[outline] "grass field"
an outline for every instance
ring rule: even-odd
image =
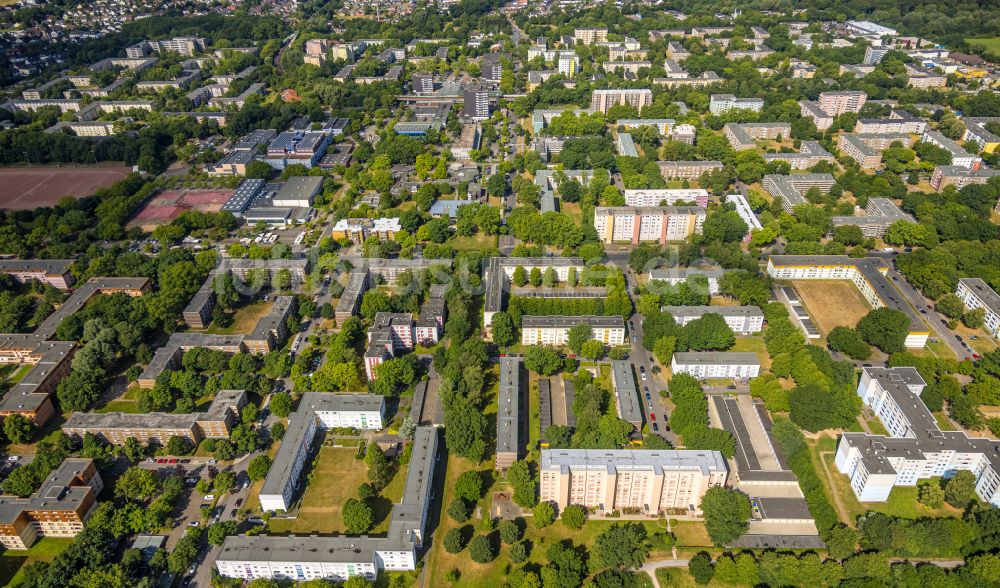
[[[0,554],[0,585],[7,586],[13,585],[19,578],[22,569],[33,562],[40,561],[50,561],[59,553],[73,543],[74,539],[68,538],[43,537],[33,545],[30,549],[22,551],[15,551],[7,550]]]
[[[845,280],[800,280],[795,283],[794,287],[818,329],[825,335],[836,326],[852,327],[872,309],[854,284]]]
[[[219,327],[213,323],[206,331],[211,334],[223,335],[242,334],[250,333],[262,317],[266,315],[272,309],[274,302],[272,301],[249,304],[238,309],[234,314],[232,318],[232,324],[224,328]]]
[[[119,412],[128,413],[138,413],[143,412],[139,409],[138,400],[140,389],[137,385],[133,385],[126,390],[118,399],[113,400],[93,411],[97,413]]]
[[[659,585],[664,587],[685,588],[695,588],[699,586],[694,580],[686,568],[657,568],[656,574]],[[715,584],[713,581],[710,586]]]
[[[268,522],[268,530],[272,533],[324,533],[345,532],[342,515],[342,505],[347,499],[355,497],[360,484],[367,482],[367,469],[364,462],[354,458],[358,450],[351,448],[322,448],[318,456],[316,467],[312,470],[296,519],[274,519]],[[389,513],[383,504],[375,504],[376,525],[380,525]],[[401,497],[401,487],[398,492]]]
[[[728,351],[735,352],[752,352],[756,354],[761,363],[762,369],[769,369],[771,364],[771,360],[770,356],[767,352],[763,337],[755,336],[749,337],[737,337],[734,346]]]
[[[498,237],[489,235],[477,235],[469,237],[464,237],[458,236],[448,242],[456,251],[473,250],[478,250],[490,248],[496,248],[498,244]]]
[[[995,37],[993,38],[968,38],[964,40],[971,46],[974,45],[984,46],[990,53],[1000,54],[1000,37]]]

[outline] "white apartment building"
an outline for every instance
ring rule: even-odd
[[[892,200],[885,198],[870,198],[865,209],[865,214],[861,216],[836,216],[831,219],[834,226],[854,225],[860,227],[865,237],[883,237],[889,225],[900,220],[911,222],[916,222],[913,217],[901,210]]]
[[[764,321],[764,315],[759,306],[662,306],[661,311],[670,314],[675,320],[678,325],[683,326],[708,314],[716,314],[722,317],[733,332],[738,335],[749,335],[761,332]]]
[[[627,189],[623,191],[626,206],[639,207],[674,206],[679,202],[694,203],[698,206],[703,208],[707,207],[709,193],[704,189]]]
[[[557,72],[567,78],[573,78],[579,70],[579,57],[574,53],[566,53],[564,52],[559,54],[557,62]]]
[[[567,343],[569,330],[576,325],[585,324],[591,327],[593,334],[593,339],[601,342],[611,347],[625,344],[625,322],[621,316],[522,316],[521,341],[522,345],[539,345],[562,346]]]
[[[385,407],[385,400],[383,396],[368,394],[335,394],[333,395],[305,398],[311,401],[315,415],[323,428],[352,428],[364,430],[380,430],[384,427]]]
[[[540,501],[555,504],[560,511],[570,504],[582,505],[602,513],[625,509],[634,509],[645,514],[654,514],[681,508],[693,514],[699,514],[701,498],[710,487],[725,485],[728,477],[726,461],[718,451],[630,450],[542,449],[540,463]]]
[[[570,271],[574,271],[578,277],[585,267],[583,258],[553,257],[492,257],[489,261],[484,274],[485,291],[484,296],[484,325],[487,337],[490,337],[490,328],[494,313],[506,309],[506,301],[505,292],[509,292],[513,274],[519,266],[528,272],[537,267],[542,272],[550,268],[554,270],[560,282],[565,282],[569,277]]]
[[[670,269],[653,269],[648,272],[648,282],[663,282],[672,286],[676,286],[683,282],[689,282],[689,278],[696,276],[704,276],[707,282],[707,293],[710,295],[717,295],[720,293],[718,281],[727,270],[721,269],[681,268],[672,268]]]
[[[730,94],[712,94],[710,98],[710,113],[717,115],[736,109],[751,110],[755,112],[759,112],[763,109],[764,102],[762,98],[738,98],[734,95]]]
[[[246,579],[263,578],[301,582],[321,578],[340,582],[354,576],[361,576],[374,581],[379,571],[407,571],[416,569],[418,549],[422,547],[426,521],[433,494],[434,471],[437,458],[438,434],[435,427],[416,427],[402,500],[393,506],[390,514],[388,531],[385,536],[270,536],[264,535],[227,537],[214,564],[223,577]]]
[[[307,402],[304,397],[300,404],[300,408],[289,416],[289,423],[278,452],[269,470],[259,495],[261,509],[266,512],[288,511],[312,447],[318,424],[315,414],[307,409],[303,411],[303,403]]]
[[[760,369],[760,363],[756,354],[751,352],[679,352],[672,355],[671,368],[673,374],[685,373],[699,379],[728,378],[739,378],[746,379],[758,377]]]
[[[919,480],[940,476],[950,477],[960,470],[969,470],[976,476],[976,493],[984,501],[1000,507],[1000,442],[988,439],[968,437],[963,431],[941,431],[935,419],[919,397],[926,384],[914,367],[885,368],[869,367],[864,369],[856,392],[882,421],[890,435],[886,436],[861,433],[843,433],[839,441],[835,461],[838,470],[849,477],[852,490],[861,502],[879,502],[887,500],[894,486],[915,486]]]
[[[863,296],[875,308],[888,307],[904,313],[910,320],[910,330],[905,341],[906,348],[923,348],[929,336],[929,329],[885,275],[890,267],[882,258],[870,257],[857,259],[846,256],[830,255],[771,255],[768,260],[767,270],[772,279],[793,281],[802,279],[821,280],[849,280],[856,285]]]
[[[682,241],[694,234],[700,234],[706,215],[705,209],[697,206],[631,207],[599,207],[595,208],[594,226],[603,242],[607,244],[619,242],[637,244],[643,242],[656,242],[664,244],[670,241]]]
[[[752,238],[752,230],[763,228],[761,223],[746,199],[742,194],[730,194],[726,196],[726,202],[734,206],[735,210],[740,217],[747,225],[747,232],[743,241],[749,243]]]
[[[978,170],[982,163],[982,158],[977,155],[971,154],[952,140],[937,131],[926,129],[921,138],[921,141],[932,144],[949,152],[952,158],[952,165],[962,167],[974,171]]]
[[[606,114],[611,107],[618,105],[626,105],[634,107],[641,113],[642,109],[653,102],[652,90],[647,89],[600,89],[594,90],[592,96],[591,109]]]
[[[967,310],[973,310],[977,308],[985,309],[984,329],[994,337],[1000,337],[1000,297],[986,282],[979,278],[963,278],[959,280],[956,292],[957,296],[961,298]]]

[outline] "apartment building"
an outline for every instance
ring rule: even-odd
[[[680,62],[691,56],[690,52],[679,42],[672,41],[667,44],[667,58],[675,61]]]
[[[905,341],[906,348],[923,348],[929,336],[929,330],[922,320],[885,275],[889,269],[888,262],[878,257],[855,258],[833,255],[771,255],[768,260],[767,270],[772,279],[793,281],[803,279],[832,280],[849,280],[856,285],[861,293],[873,308],[888,307],[906,314],[910,322],[909,332]]]
[[[870,45],[866,47],[865,54],[863,61],[863,65],[877,65],[882,61],[887,53],[891,50],[891,46],[879,45]]]
[[[127,57],[135,59],[147,56],[150,52],[155,53],[172,52],[188,57],[192,57],[206,50],[207,43],[205,38],[195,37],[176,37],[170,39],[141,41],[134,45],[126,48],[126,53]]]
[[[773,197],[780,200],[783,208],[787,212],[792,213],[795,206],[808,203],[804,195],[811,188],[815,187],[825,193],[837,182],[831,174],[825,173],[809,173],[805,174],[785,175],[765,175],[761,186]]]
[[[759,112],[763,109],[764,102],[762,98],[738,98],[734,95],[730,94],[711,94],[709,109],[712,114],[719,115],[732,110],[750,110],[755,112]]]
[[[602,67],[605,72],[611,73],[622,72],[620,73],[638,74],[639,70],[643,68],[647,68],[651,67],[651,62],[647,61],[607,61],[602,64]]]
[[[763,328],[764,316],[759,306],[662,306],[661,311],[671,315],[679,325],[683,326],[708,314],[716,314],[722,317],[733,332],[738,335],[745,336],[760,332]]]
[[[539,345],[562,346],[567,344],[569,331],[572,327],[582,324],[590,326],[593,332],[593,339],[612,347],[625,344],[625,326],[624,319],[620,316],[526,316],[522,316],[521,335],[521,345]]]
[[[383,242],[392,240],[397,232],[401,230],[398,217],[373,219],[365,218],[344,218],[337,222],[332,229],[331,238],[336,239],[346,239],[357,245],[363,244],[369,237],[377,237],[379,241]]]
[[[834,121],[833,116],[822,109],[817,101],[809,101],[803,100],[798,102],[801,116],[812,119],[814,124],[818,130],[823,131],[827,130],[832,126]]]
[[[464,91],[463,106],[462,114],[473,120],[485,120],[489,118],[491,113],[491,108],[489,92],[481,89],[470,89]]]
[[[497,441],[495,464],[497,470],[505,471],[520,458],[522,451],[521,437],[522,433],[520,425],[521,419],[522,394],[521,385],[521,365],[522,361],[520,357],[500,357],[500,379],[498,392]]]
[[[703,173],[710,173],[723,169],[722,161],[706,160],[704,161],[664,161],[658,162],[662,176],[667,180],[680,179],[697,180]]]
[[[703,72],[699,77],[692,77],[685,71],[680,71],[673,69],[669,72],[673,75],[663,78],[654,78],[653,83],[667,88],[684,87],[701,87],[711,85],[723,81],[714,71],[710,70]]]
[[[418,551],[423,545],[429,508],[433,498],[434,473],[438,456],[438,433],[436,427],[416,427],[401,503],[394,504],[390,513],[388,531],[384,537],[361,536],[323,537],[271,536],[263,535],[226,537],[216,561],[216,568],[223,577],[248,579],[261,578],[301,581],[321,578],[341,582],[358,575],[373,581],[381,570],[407,571],[416,569]],[[301,445],[289,448],[288,455],[281,455],[288,443],[284,441],[265,482],[267,488],[269,480],[277,484],[282,476],[296,484],[302,469],[292,478],[281,459],[300,449]],[[271,474],[277,472],[281,473],[273,481]],[[265,495],[261,493],[262,508]],[[292,432],[290,427],[286,440]]]
[[[880,133],[878,134],[843,134],[839,136],[838,147],[845,155],[855,160],[863,169],[874,170],[880,169],[882,164],[882,152],[897,142],[906,147],[911,146],[914,142],[910,135],[898,133]]]
[[[598,43],[604,43],[608,41],[608,28],[575,28],[573,38],[575,42],[585,45],[592,45]]]
[[[767,139],[772,140],[790,137],[792,126],[788,123],[756,123],[727,123],[723,129],[724,135],[730,143],[734,150],[755,149],[757,140]]]
[[[412,314],[402,313],[378,312],[375,317],[374,322],[368,333],[368,344],[364,357],[366,373],[369,381],[377,380],[376,367],[388,359],[394,357],[399,353],[413,349],[414,345],[414,334]]]
[[[632,450],[542,449],[540,463],[540,502],[553,502],[561,512],[569,504],[577,504],[596,511],[601,514],[626,511],[652,515],[682,511],[692,514],[699,514],[702,495],[711,487],[724,485],[729,477],[725,459],[718,451],[670,450]]]
[[[288,511],[299,483],[301,474],[308,461],[317,432],[331,428],[350,427],[366,430],[379,430],[384,427],[385,411],[384,397],[374,395],[340,394],[311,392],[303,395],[295,412],[290,415],[287,430],[260,492],[261,507],[265,511]]]
[[[71,267],[73,263],[72,259],[53,260],[17,259],[0,259],[0,272],[9,275],[19,282],[28,284],[33,280],[37,280],[61,290],[68,290],[73,284],[75,279],[71,272]]]
[[[818,101],[819,106],[823,111],[832,116],[836,116],[846,113],[858,113],[865,104],[867,97],[866,92],[856,91],[833,91],[820,93]]]
[[[995,338],[1000,337],[1000,296],[983,280],[979,278],[960,278],[957,288],[956,294],[964,303],[966,310],[981,308],[985,309],[985,315],[983,328]]]
[[[883,237],[889,225],[897,221],[917,222],[908,214],[903,212],[892,200],[885,198],[870,198],[863,216],[836,216],[831,219],[834,226],[854,225],[860,227],[864,236],[869,237]]]
[[[103,489],[103,481],[92,459],[68,458],[47,476],[38,491],[27,498],[12,496],[0,496],[0,542],[7,550],[27,550],[41,537],[56,537],[71,538],[83,531],[85,523],[97,502],[97,497]]]
[[[719,285],[719,280],[728,270],[720,269],[692,268],[671,268],[669,269],[653,269],[648,272],[648,279],[650,283],[655,282],[662,282],[671,286],[676,286],[682,283],[691,283],[694,277],[704,277],[706,281],[707,294],[714,296],[720,294]]]
[[[665,136],[669,136],[676,121],[673,119],[619,119],[616,124],[620,126],[626,131],[630,131],[637,128],[645,126],[652,126],[656,128],[660,135]]]
[[[675,206],[680,203],[696,205],[703,208],[707,207],[709,193],[704,189],[627,189],[623,191],[626,206],[635,207]]]
[[[185,439],[195,445],[205,438],[229,438],[243,408],[247,402],[245,390],[220,390],[215,395],[207,411],[192,413],[108,413],[76,412],[69,417],[62,427],[64,433],[79,440],[89,433],[110,444],[123,445],[130,437],[142,443],[154,443],[164,447],[173,436]]]
[[[937,131],[926,129],[921,137],[921,141],[932,144],[949,152],[952,158],[952,165],[962,167],[972,171],[978,170],[982,163],[982,158],[977,155],[973,155],[960,146],[954,141]]]
[[[425,346],[430,346],[439,342],[444,330],[444,326],[447,315],[447,307],[445,299],[443,286],[434,286],[431,290],[431,294],[426,298],[421,306],[419,319],[414,323],[414,338],[417,344]]]
[[[907,85],[914,88],[927,90],[937,88],[944,88],[947,84],[947,77],[932,70],[924,70],[909,64],[904,64],[905,69],[907,76]]]
[[[922,134],[927,126],[925,121],[903,110],[893,110],[887,117],[875,119],[858,119],[853,133],[860,134]]]
[[[963,431],[940,431],[937,421],[919,397],[927,384],[914,367],[883,368],[879,367],[864,367],[856,392],[882,422],[889,435],[874,435],[863,433],[843,433],[839,440],[835,460],[837,470],[848,476],[852,490],[861,502],[884,502],[894,486],[914,486],[921,480],[939,476],[950,477],[960,470],[972,471],[976,478],[976,494],[985,502],[1000,507],[1000,442],[989,439],[968,437]]]
[[[766,162],[777,161],[787,162],[792,170],[807,170],[821,162],[825,162],[833,164],[837,161],[818,141],[808,140],[800,141],[800,149],[798,153],[764,153],[763,157]]]
[[[746,379],[758,377],[760,369],[760,363],[756,354],[751,352],[679,352],[673,354],[671,362],[672,374],[686,373],[698,379],[729,378],[737,378]]]
[[[934,170],[930,180],[930,184],[936,191],[940,192],[949,185],[953,185],[957,190],[967,185],[974,184],[984,184],[994,177],[1000,177],[1000,170],[981,167],[975,171],[959,166],[951,165],[949,166],[937,166]]]
[[[966,130],[963,136],[963,141],[974,143],[980,152],[993,153],[1000,145],[1000,136],[986,128],[986,125],[993,123],[1000,123],[1000,117],[967,117],[962,119],[966,126]]]
[[[297,299],[292,296],[275,296],[273,305],[269,312],[258,321],[251,332],[243,336],[243,343],[248,352],[260,355],[266,354],[279,347],[286,339],[288,332],[288,320],[297,307]]]
[[[636,244],[643,242],[656,242],[664,244],[670,241],[682,241],[694,234],[700,234],[706,215],[705,209],[697,206],[625,207],[599,207],[595,208],[594,226],[603,242],[607,244],[621,242]]]
[[[652,103],[653,98],[651,89],[599,89],[593,91],[591,105],[591,109],[606,114],[611,107],[618,105],[625,105],[635,107],[640,114],[644,107]]]

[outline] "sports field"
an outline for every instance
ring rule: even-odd
[[[130,225],[152,225],[168,222],[187,210],[196,210],[204,212],[218,212],[232,194],[232,190],[172,190],[158,193],[150,199],[135,217]]]
[[[866,315],[872,308],[864,298],[854,284],[846,280],[801,280],[795,282],[794,286],[814,323],[824,336],[837,326],[854,327],[859,319]]]
[[[68,167],[41,166],[39,167],[20,167],[0,168],[0,209],[9,210],[30,210],[38,207],[53,206],[63,197],[81,198],[93,194],[95,190],[108,186],[124,178],[131,172],[131,168],[126,166],[90,166]]]

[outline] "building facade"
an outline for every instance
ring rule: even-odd
[[[699,379],[724,378],[736,378],[747,379],[757,377],[761,368],[757,354],[750,352],[680,352],[673,354],[671,364],[672,374],[685,373]]]
[[[653,514],[683,511],[698,515],[702,496],[711,487],[724,485],[729,475],[725,460],[719,452],[707,451],[546,449],[545,449],[541,451],[540,469],[540,502],[549,502],[556,505],[560,511],[570,504],[580,505],[604,513],[627,510],[631,512]]]
[[[986,282],[979,278],[961,278],[958,283],[956,294],[964,303],[966,310],[973,310],[979,308],[983,308],[985,312],[983,328],[995,338],[1000,337],[1000,297]]]
[[[670,241],[682,241],[694,234],[700,234],[706,215],[705,209],[697,206],[626,207],[599,207],[595,208],[594,226],[603,242],[607,244],[618,242],[637,244],[643,242],[656,242],[664,244]]]

